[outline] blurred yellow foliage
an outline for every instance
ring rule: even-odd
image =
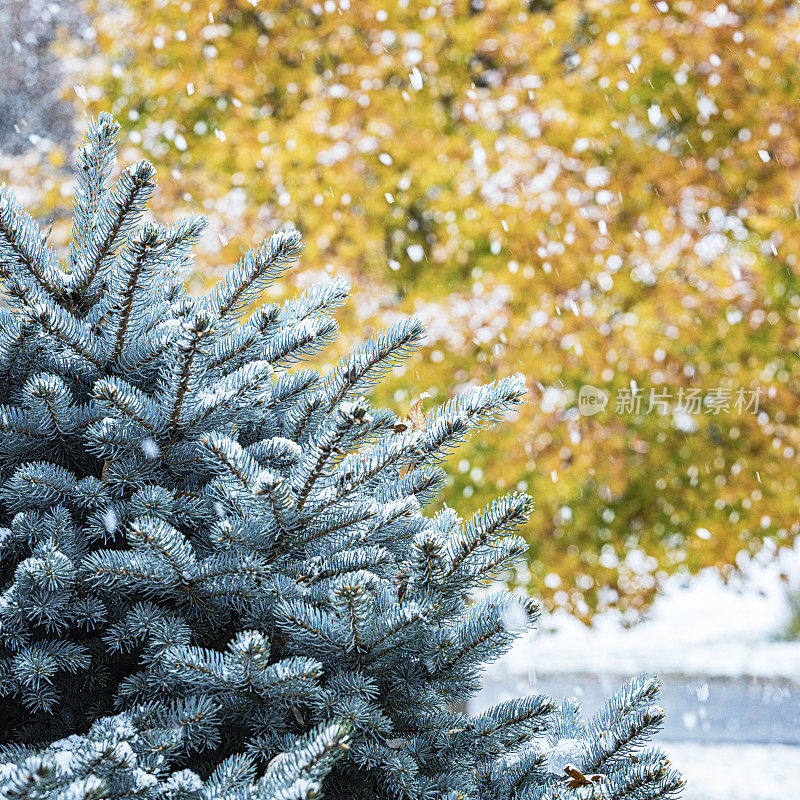
[[[277,0],[106,0],[90,4],[97,30],[97,51],[82,69],[89,111],[110,110],[124,123],[124,148],[154,160],[160,173],[159,216],[203,207],[213,222],[201,249],[202,281],[210,281],[245,245],[290,219],[306,234],[305,266],[348,274],[356,285],[342,345],[407,312],[417,312],[431,327],[426,349],[381,392],[402,414],[423,390],[441,399],[467,383],[522,370],[532,387],[531,401],[518,420],[479,438],[454,458],[446,501],[465,512],[483,505],[500,489],[526,488],[538,503],[526,534],[531,544],[528,568],[516,576],[547,600],[585,618],[611,604],[634,613],[646,606],[665,574],[717,564],[728,574],[739,552],[788,543],[798,531],[800,429],[798,339],[800,212],[800,8],[795,2],[675,0],[669,2],[539,1]],[[595,416],[581,416],[577,395],[585,383],[606,391],[610,403]],[[677,405],[690,391],[718,402],[688,410]],[[641,391],[640,410],[622,402],[632,387]]]

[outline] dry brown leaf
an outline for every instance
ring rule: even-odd
[[[565,774],[571,779],[567,782],[568,788],[575,789],[584,786],[588,786],[594,783],[598,783],[602,780],[602,776],[597,774],[585,775],[573,765],[569,764],[564,767]]]

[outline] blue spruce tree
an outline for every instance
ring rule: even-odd
[[[423,418],[401,421],[391,409],[372,407],[364,395],[421,343],[424,328],[412,318],[368,340],[326,373],[294,366],[330,343],[338,331],[333,314],[349,295],[345,280],[326,280],[282,304],[262,305],[242,322],[241,313],[299,257],[299,233],[287,228],[248,252],[206,297],[191,299],[182,284],[205,219],[193,216],[169,226],[139,222],[155,184],[154,168],[143,161],[125,169],[111,186],[118,125],[106,114],[92,121],[79,152],[72,238],[64,267],[29,215],[4,186],[0,195],[0,275],[5,290],[0,329],[0,798],[137,798],[173,800],[293,800],[323,796],[335,800],[533,800],[544,798],[651,800],[676,796],[682,783],[662,753],[643,746],[662,721],[656,680],[637,679],[617,692],[597,715],[584,721],[579,705],[533,694],[471,717],[455,709],[478,690],[481,666],[503,653],[538,613],[536,602],[502,591],[468,603],[467,596],[521,556],[525,542],[513,533],[532,510],[528,496],[511,493],[464,522],[449,508],[425,515],[446,477],[439,463],[467,436],[521,402],[526,389],[516,377],[469,389]]]

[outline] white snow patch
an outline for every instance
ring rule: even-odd
[[[688,743],[660,742],[658,746],[666,752],[674,766],[681,772],[687,783],[681,800],[777,800],[781,798],[800,797],[800,770],[796,769],[800,761],[800,748],[776,744],[754,745],[707,745],[694,742]]]
[[[580,740],[572,738],[561,739],[548,753],[547,758],[547,766],[549,773],[563,777],[566,766],[571,765],[581,768],[585,757],[585,751],[583,743]]]
[[[557,611],[541,617],[538,629],[523,635],[509,652],[488,668],[487,674],[495,680],[534,674],[547,675],[581,672],[610,675],[649,673],[700,676],[778,678],[800,681],[800,642],[780,639],[789,619],[785,575],[793,576],[796,584],[800,558],[800,542],[793,550],[785,548],[773,559],[742,559],[743,579],[731,579],[727,586],[714,570],[706,570],[691,579],[676,575],[666,581],[661,595],[657,597],[646,619],[630,627],[624,627],[619,612],[607,612],[598,616],[590,629],[566,612]]]
[[[57,750],[53,752],[53,757],[59,769],[62,773],[66,773],[71,769],[74,752],[67,750]]]

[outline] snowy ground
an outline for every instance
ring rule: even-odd
[[[567,614],[553,614],[540,619],[539,630],[532,632],[505,657],[492,667],[490,674],[516,675],[536,673],[555,674],[586,672],[597,674],[634,674],[644,672],[673,675],[781,678],[800,683],[800,642],[787,642],[779,639],[788,621],[785,584],[780,573],[796,574],[800,565],[800,546],[792,551],[783,551],[780,559],[763,564],[752,562],[745,566],[746,581],[733,581],[726,586],[714,572],[707,571],[690,580],[678,578],[670,580],[645,621],[627,629],[621,627],[618,615],[602,615],[590,629]]]
[[[631,674],[658,673],[664,684],[663,704],[668,720],[659,742],[688,780],[684,800],[769,800],[800,797],[800,642],[781,640],[788,618],[784,573],[797,578],[800,561],[799,546],[776,560],[744,564],[747,580],[726,585],[711,571],[690,580],[672,579],[646,620],[626,630],[617,615],[603,615],[590,630],[567,615],[553,614],[487,671],[483,692],[471,706],[476,711],[495,702],[532,691],[543,691],[555,696],[577,695],[591,714],[609,692]]]
[[[779,745],[704,745],[667,742],[662,745],[674,764],[682,773],[687,783],[682,800],[790,800],[800,797],[800,748]]]

